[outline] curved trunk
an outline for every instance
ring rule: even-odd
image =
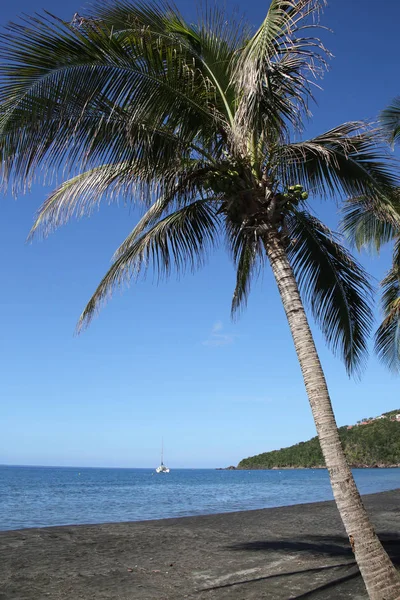
[[[371,600],[400,600],[400,579],[390,559],[380,542],[368,517],[344,454],[340,440],[324,375],[293,272],[278,232],[272,229],[265,236],[266,251],[278,287],[295,345],[323,454],[329,474],[335,500],[368,593]]]

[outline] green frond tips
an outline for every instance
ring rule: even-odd
[[[288,256],[302,295],[311,308],[314,318],[319,325],[329,345],[335,353],[339,353],[344,360],[348,373],[360,373],[367,355],[368,340],[372,326],[372,291],[366,272],[338,242],[330,230],[317,219],[305,211],[294,211],[294,214],[288,217],[286,224],[289,234]]]
[[[393,269],[388,274],[386,278],[382,281],[383,293],[393,295],[393,299],[390,303],[383,301],[385,318],[379,327],[376,334],[375,341],[375,349],[380,360],[391,370],[396,372],[400,372],[400,271]]]
[[[369,198],[364,196],[348,199],[344,204],[342,210],[342,217],[340,227],[350,244],[360,250],[364,248],[369,248],[379,253],[381,246],[396,238],[400,229],[400,199],[398,191],[396,190],[391,194],[391,198],[381,197]]]
[[[227,237],[236,267],[236,283],[231,306],[231,314],[234,319],[237,316],[240,310],[246,306],[253,278],[259,274],[262,265],[265,259],[265,254],[264,247],[260,238],[255,238],[255,236],[236,229],[227,227]]]
[[[395,372],[400,372],[400,241],[398,240],[395,245],[392,267],[381,283],[382,291],[382,298],[381,302],[384,318],[376,333],[375,340],[375,349],[380,360],[391,370]]]
[[[400,140],[400,97],[398,97],[393,100],[392,104],[382,111],[379,116],[379,120],[386,135],[388,140],[392,144],[398,143]]]
[[[101,305],[111,294],[114,289],[131,280],[136,278],[148,269],[151,263],[159,277],[170,275],[173,266],[178,273],[190,268],[194,270],[200,267],[204,263],[208,250],[217,243],[218,224],[217,206],[207,199],[196,201],[168,215],[149,228],[139,237],[133,240],[117,258],[100,283],[79,319],[77,328],[78,332],[88,325]]]

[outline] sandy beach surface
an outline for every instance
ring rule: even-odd
[[[334,502],[324,502],[279,508],[154,521],[83,526],[68,526],[0,532],[0,600],[90,600],[163,600],[182,599],[215,600],[264,599],[291,600],[307,598],[365,600],[366,594]],[[384,545],[397,565],[400,561],[400,490],[364,496],[364,501]]]

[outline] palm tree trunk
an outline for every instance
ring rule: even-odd
[[[265,241],[267,255],[278,287],[295,345],[325,462],[328,470],[335,500],[369,596],[370,600],[400,600],[400,579],[396,570],[378,538],[366,512],[342,448],[324,374],[321,365],[293,272],[279,234],[275,229],[271,228],[266,234]]]

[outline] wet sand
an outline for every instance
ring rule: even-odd
[[[366,593],[336,508],[332,501],[288,507],[205,516],[130,523],[56,527],[0,532],[0,600],[154,600],[194,599],[203,600],[229,599],[236,600],[295,600],[313,598],[320,600],[350,598],[354,600],[366,599]],[[364,496],[364,501],[382,541],[395,562],[400,564],[400,490]]]

